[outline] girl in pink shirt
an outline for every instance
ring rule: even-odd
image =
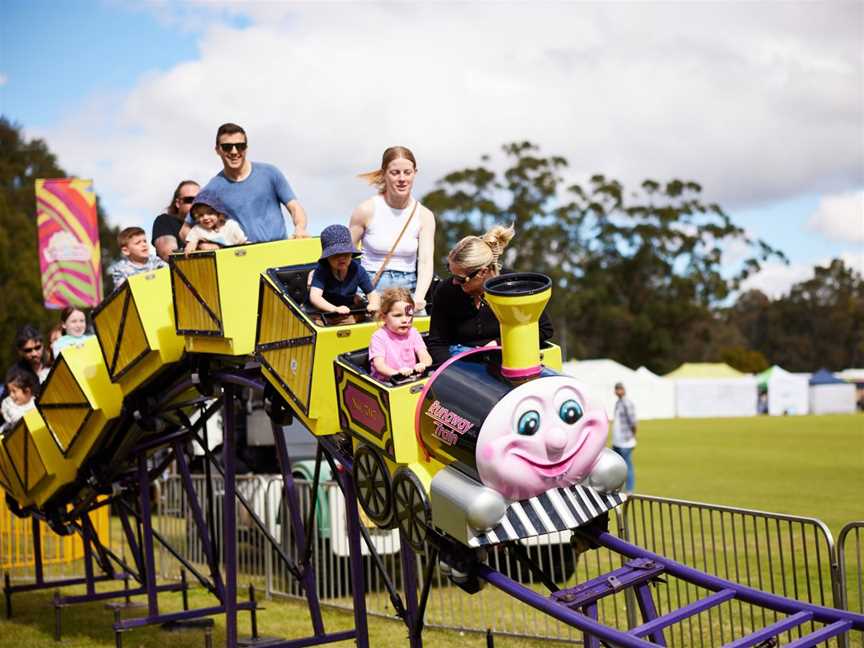
[[[369,347],[369,357],[372,368],[372,376],[379,380],[386,380],[397,374],[405,376],[420,374],[431,365],[432,359],[418,331],[413,328],[414,302],[410,292],[406,289],[393,287],[383,291],[378,316],[384,325],[372,335]]]

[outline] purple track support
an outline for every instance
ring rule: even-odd
[[[583,645],[587,648],[600,648],[600,644],[597,638],[593,635],[585,631],[583,638]],[[588,617],[594,621],[598,621],[598,610],[596,602],[592,602],[585,606],[583,611]]]
[[[287,506],[292,530],[297,549],[297,556],[305,556],[305,531],[300,512],[299,498],[293,476],[291,462],[285,442],[283,429],[274,423],[272,427],[279,466],[282,474],[283,486],[283,500]],[[306,596],[313,628],[314,634],[319,637],[325,634],[323,619],[316,587],[315,571],[311,563],[302,566],[302,578],[301,582]]]
[[[41,531],[40,524],[37,518],[33,517],[31,522],[35,568],[36,583],[41,584],[44,582],[43,560],[42,552]]]
[[[204,519],[204,515],[195,493],[187,461],[178,441],[174,441],[174,447],[176,460],[178,469],[192,514],[211,573],[211,577],[220,602],[224,601],[225,592],[218,563],[218,557],[210,541],[210,531]]]
[[[365,586],[360,533],[360,524],[357,500],[351,476],[347,473],[342,473],[341,484],[346,503],[347,524],[352,582],[352,589],[357,648],[368,648],[369,644],[365,597]]]
[[[145,455],[141,454],[138,458],[139,492],[141,511],[141,521],[143,528],[142,547],[145,571],[141,574],[146,588],[148,605],[148,617],[159,615],[156,585],[156,579],[150,493],[150,486]]]
[[[658,613],[654,603],[650,588],[644,581],[635,587],[636,593],[636,599],[644,621],[650,621],[658,617]],[[663,646],[667,646],[662,629],[658,629],[650,635],[651,641],[658,645]]]
[[[668,574],[715,592],[727,589],[733,590],[736,599],[762,607],[793,615],[802,612],[811,612],[815,621],[832,624],[838,621],[850,621],[854,630],[864,630],[864,615],[794,600],[760,591],[750,587],[728,581],[705,573],[626,542],[607,532],[585,532],[596,542],[616,552],[632,558],[647,558],[663,565]]]
[[[223,557],[225,565],[225,594],[224,601],[226,632],[226,648],[236,648],[237,642],[237,574],[236,517],[236,478],[235,399],[235,387],[231,382],[223,385],[223,450],[222,454],[224,466],[223,527]]]
[[[83,539],[82,543],[84,551],[84,560],[86,584],[86,591],[89,596],[95,594],[95,588],[93,567],[92,544],[92,539],[89,526],[84,525],[82,531]]]
[[[406,623],[409,630],[409,640],[411,648],[422,648],[422,631],[417,632],[420,627],[419,610],[417,591],[418,587],[417,572],[417,555],[406,539],[404,535],[400,530],[400,554],[405,592]]]

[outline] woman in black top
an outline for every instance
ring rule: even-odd
[[[186,236],[190,228],[186,220],[200,188],[197,182],[190,180],[184,180],[176,188],[170,204],[166,207],[166,212],[156,217],[152,229],[152,243],[158,256],[167,263],[170,254],[178,250],[182,251]]]
[[[462,347],[474,347],[500,343],[500,328],[498,320],[483,298],[484,293],[483,286],[486,280],[503,272],[498,261],[504,249],[515,234],[513,227],[496,226],[481,237],[471,236],[463,238],[447,256],[452,277],[441,284],[436,290],[433,302],[427,347],[436,365],[445,361]],[[554,334],[551,323],[545,311],[539,320],[540,342],[547,340]]]

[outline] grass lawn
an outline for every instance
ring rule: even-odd
[[[634,452],[637,493],[820,518],[828,525],[835,538],[845,523],[864,519],[864,414],[850,415],[734,418],[730,419],[681,419],[646,421],[639,424],[638,446]]]
[[[115,646],[112,627],[113,612],[100,603],[78,605],[63,609],[63,643],[58,644],[53,640],[54,618],[50,592],[20,594],[13,598],[15,613],[10,621],[0,616],[0,648],[56,648],[59,644],[65,648],[111,648]],[[311,635],[311,625],[305,603],[276,600],[261,602],[266,609],[258,617],[259,635],[283,638],[299,638]],[[135,629],[122,635],[124,648],[198,647],[204,645],[203,630],[169,633],[156,626]],[[372,648],[408,647],[407,630],[403,624],[369,616],[369,643]],[[429,648],[450,648],[457,644],[462,648],[482,648],[486,646],[486,637],[482,634],[445,632],[428,628],[424,633],[424,647]],[[354,619],[350,613],[325,608],[323,612],[325,629],[328,633],[354,628]],[[495,648],[554,648],[564,646],[562,643],[495,636]],[[159,596],[160,611],[178,611],[182,609],[180,593],[168,593]],[[191,609],[213,605],[215,600],[199,587],[190,591],[190,605]],[[225,646],[224,616],[214,617],[213,647]],[[249,613],[239,613],[239,638],[250,637]],[[352,648],[355,644],[352,639],[327,645],[337,648]],[[129,618],[144,615],[144,608],[127,611],[123,616]],[[83,588],[68,588],[65,593],[83,592]],[[106,585],[99,590],[109,590]]]

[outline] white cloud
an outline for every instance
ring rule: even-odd
[[[864,191],[858,191],[825,196],[821,199],[818,208],[808,221],[808,228],[822,234],[830,239],[842,242],[864,243]]]
[[[536,4],[304,4],[270,3],[214,3],[214,16],[233,19],[204,29],[198,42],[200,58],[145,77],[124,97],[95,97],[61,124],[42,133],[68,169],[94,179],[114,222],[149,224],[181,178],[209,179],[220,167],[212,148],[216,126],[226,120],[241,123],[249,130],[251,159],[271,162],[283,169],[311,216],[313,233],[332,222],[345,220],[353,206],[369,192],[355,175],[375,167],[384,148],[398,142],[414,149],[419,161],[418,194],[447,171],[478,163],[481,153],[495,153],[503,142],[527,138],[540,144],[544,153],[565,155],[576,180],[598,171],[631,183],[646,178],[694,177],[705,186],[707,197],[729,207],[814,192],[843,190],[863,185],[864,154],[859,140],[864,112],[858,29],[864,5],[852,4]]]
[[[8,81],[8,76],[0,71],[0,87],[5,86]]]
[[[832,259],[825,258],[813,263],[792,263],[787,265],[776,261],[764,262],[760,271],[743,282],[741,289],[743,291],[754,289],[759,290],[773,299],[786,295],[794,284],[811,279],[814,275],[814,266],[828,266]],[[864,276],[864,252],[860,251],[847,251],[837,255],[846,265]]]

